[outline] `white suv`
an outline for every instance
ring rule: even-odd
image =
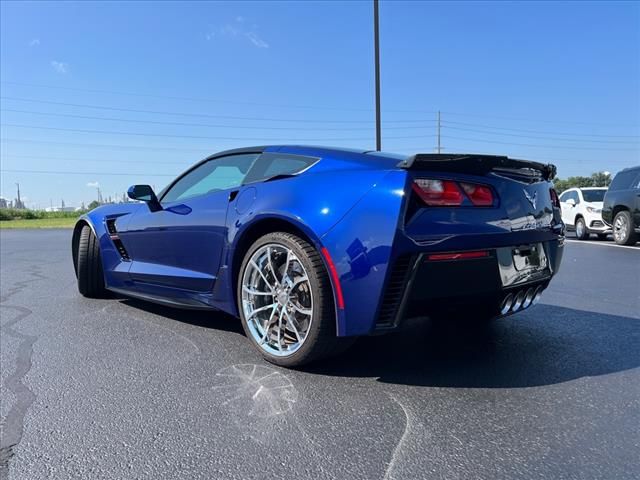
[[[562,219],[568,229],[575,230],[577,238],[581,240],[588,239],[591,233],[597,234],[600,239],[605,239],[607,235],[612,232],[611,228],[604,223],[602,219],[602,211],[603,201],[607,188],[601,187],[592,187],[588,188],[572,188],[565,191],[559,197],[561,203]]]

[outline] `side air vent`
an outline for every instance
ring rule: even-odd
[[[382,328],[393,326],[394,321],[399,309],[409,275],[413,257],[409,256],[401,256],[395,262],[387,282],[387,285],[376,324],[377,327]]]
[[[107,219],[106,222],[107,230],[111,239],[120,255],[124,261],[130,261],[130,258],[121,240],[120,239],[115,225],[116,219],[112,218],[113,219]]]
[[[117,232],[115,224],[116,219],[108,219],[106,222],[107,229],[110,235],[117,235]]]

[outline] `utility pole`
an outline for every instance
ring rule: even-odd
[[[440,154],[441,152],[441,113],[439,110],[437,113],[437,153]]]
[[[378,0],[373,0],[374,16],[374,37],[375,71],[375,92],[376,114],[376,150],[381,151],[381,118],[380,95],[380,75],[379,28]]]
[[[19,183],[15,183],[15,184],[17,187],[17,204],[16,208],[21,209],[23,208],[23,205],[21,199],[20,192],[20,188]]]

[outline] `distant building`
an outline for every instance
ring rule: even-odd
[[[46,207],[45,210],[47,212],[73,212],[77,210],[75,207],[70,207],[64,206],[66,207],[58,206],[53,206],[51,207]]]
[[[0,197],[0,208],[9,208],[10,202],[9,202],[4,198]]]

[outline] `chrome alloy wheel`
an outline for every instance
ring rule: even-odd
[[[582,221],[578,221],[576,224],[576,236],[580,238],[582,238],[585,232],[585,226],[583,222]]]
[[[272,243],[260,247],[252,256],[246,265],[242,279],[242,308],[249,332],[260,348],[275,356],[288,356],[294,353],[303,345],[312,322],[313,302],[313,295],[307,272],[299,259],[291,249],[281,244]]]
[[[621,242],[625,240],[627,236],[627,231],[629,227],[624,216],[619,214],[615,219],[613,229],[613,234],[616,241]]]

